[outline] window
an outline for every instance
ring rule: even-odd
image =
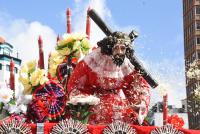
[[[200,59],[200,51],[198,51],[197,54],[198,59]]]
[[[182,108],[185,109],[185,105],[182,105]]]
[[[196,22],[196,29],[200,30],[200,22]]]
[[[9,71],[10,71],[10,65],[6,65],[6,70]]]
[[[0,70],[2,70],[2,64],[0,62]]]
[[[196,6],[196,14],[200,14],[200,6]]]
[[[200,37],[197,37],[196,40],[197,45],[200,45]]]
[[[18,73],[18,68],[16,66],[14,69],[15,74],[16,73]]]

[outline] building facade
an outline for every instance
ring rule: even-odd
[[[18,54],[14,54],[13,50],[13,46],[10,44],[6,42],[5,41],[1,36],[0,39],[0,83],[3,83],[8,85],[9,87],[10,79],[9,81],[10,77],[10,62],[12,58],[15,64],[14,70],[15,76],[15,89],[18,89],[19,88],[18,75],[19,70],[21,65],[21,59],[19,59]]]
[[[188,66],[189,64],[196,60],[200,59],[200,0],[183,0],[183,15],[184,35],[184,45],[185,65],[185,69],[187,72]],[[195,101],[191,101],[191,94],[194,90],[196,88],[196,84],[200,81],[193,80],[189,80],[186,76],[186,87],[187,101],[188,107],[187,105],[188,110],[189,128],[192,129],[200,129],[200,115],[195,113],[197,112],[197,109],[196,107],[198,107]]]

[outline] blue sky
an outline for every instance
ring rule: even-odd
[[[45,50],[47,53],[54,48],[57,34],[62,35],[66,30],[65,21],[66,23],[65,14],[66,8],[69,7],[72,9],[72,19],[73,29],[75,32],[80,31],[85,32],[85,15],[88,5],[96,9],[109,26],[114,30],[130,31],[135,28],[139,32],[139,36],[135,43],[135,48],[136,54],[141,60],[146,67],[159,82],[169,85],[170,90],[169,93],[170,104],[175,104],[180,103],[179,101],[185,97],[184,59],[183,52],[183,39],[182,4],[182,0],[125,0],[68,0],[63,1],[59,0],[55,1],[45,0],[19,0],[21,1],[14,0],[10,1],[6,0],[0,0],[0,36],[4,36],[8,42],[12,43],[19,52],[25,61],[37,57],[37,41],[37,37],[40,33],[44,40]],[[93,42],[97,41],[105,36],[97,27],[92,24],[92,30],[91,34]],[[157,98],[156,91],[152,91],[153,98]],[[154,99],[153,102],[161,100],[160,96],[159,99]],[[33,47],[32,51],[29,50]]]
[[[155,0],[147,1],[149,0],[127,0],[123,2],[120,0],[110,0],[105,2],[106,4],[112,14],[112,18],[116,24],[120,27],[130,26],[134,25],[140,28],[140,35],[143,36],[148,37],[148,50],[151,46],[151,52],[150,49],[147,56],[151,58],[162,58],[162,56],[157,57],[156,52],[160,51],[164,53],[164,55],[170,56],[170,58],[177,57],[177,53],[176,50],[179,50],[181,54],[183,51],[182,45],[174,44],[182,39],[182,0],[169,0],[165,1]],[[65,32],[65,20],[61,18],[61,14],[65,12],[66,7],[74,8],[76,4],[73,0],[61,1],[52,1],[42,0],[44,1],[36,0],[22,0],[18,1],[16,0],[10,1],[4,0],[0,0],[0,10],[9,14],[14,18],[22,18],[29,22],[34,21],[38,21],[47,26],[51,27],[55,32],[61,34]],[[142,38],[138,38],[138,40],[142,40]],[[84,3],[83,1],[79,3]],[[151,55],[149,55],[150,51]]]

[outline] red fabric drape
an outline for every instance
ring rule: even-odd
[[[132,126],[135,130],[136,128],[137,134],[150,134],[151,131],[157,127],[151,126],[144,126],[132,125]],[[102,134],[103,130],[106,126],[100,125],[102,126],[98,126],[88,125],[88,129],[91,134]],[[50,133],[53,126],[57,124],[55,123],[45,123],[44,126],[44,134],[48,134]],[[193,130],[183,129],[179,129],[185,134],[200,134],[200,130]],[[36,124],[28,124],[30,125],[32,129],[32,133],[35,134],[36,134]]]

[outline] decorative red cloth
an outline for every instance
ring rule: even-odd
[[[156,128],[157,127],[151,126],[144,126],[132,125],[133,128],[136,129],[137,134],[149,134],[152,130]],[[102,134],[103,130],[106,126],[104,125],[92,126],[94,125],[88,125],[88,129],[91,134]],[[57,124],[53,123],[45,123],[44,126],[44,134],[48,134],[50,133],[53,126]],[[180,130],[185,134],[200,134],[200,130],[194,130],[182,129],[178,129]],[[36,124],[29,124],[29,127],[30,125],[32,129],[32,133],[35,134],[36,134]]]
[[[149,86],[139,73],[135,71],[134,67],[126,57],[124,63],[120,66],[116,66],[113,62],[111,56],[105,55],[101,53],[99,48],[98,48],[88,55],[81,61],[79,62],[74,70],[71,75],[67,87],[69,93],[69,98],[78,95],[82,94],[87,95],[94,95],[100,98],[100,104],[95,106],[90,110],[95,113],[90,117],[89,124],[108,124],[116,120],[121,120],[121,121],[133,124],[142,124],[143,120],[146,115],[148,111],[149,100],[150,100]]]

